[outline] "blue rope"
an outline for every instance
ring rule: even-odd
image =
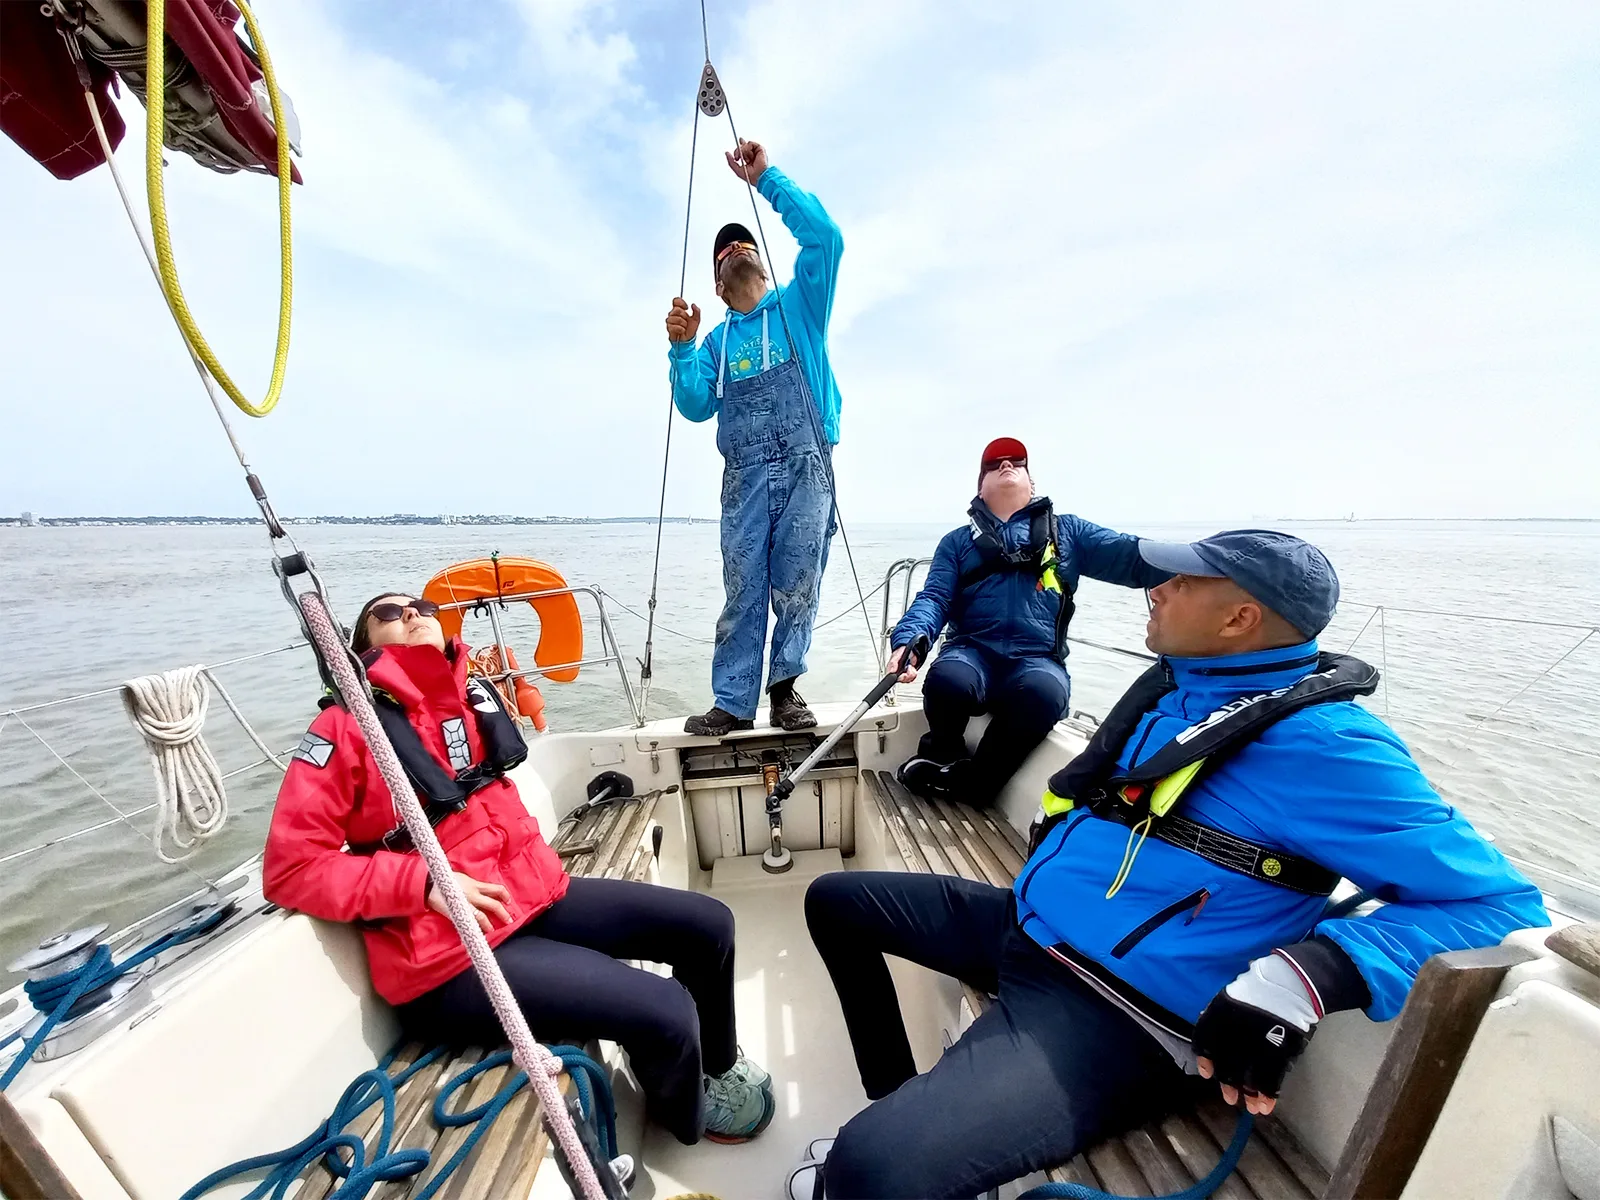
[[[299,1143],[280,1151],[248,1158],[214,1171],[185,1192],[180,1200],[193,1200],[230,1179],[264,1168],[272,1168],[244,1200],[260,1200],[270,1194],[281,1200],[302,1172],[321,1157],[327,1169],[344,1180],[337,1194],[350,1200],[360,1200],[376,1183],[405,1178],[425,1170],[431,1157],[421,1149],[392,1150],[397,1088],[444,1054],[444,1047],[435,1047],[393,1077],[387,1073],[396,1053],[392,1050],[376,1068],[359,1074],[344,1091],[329,1118]],[[371,1162],[367,1160],[364,1139],[343,1131],[375,1102],[382,1103],[382,1122]],[[348,1162],[337,1153],[341,1148],[349,1152]]]
[[[1207,1200],[1233,1172],[1245,1149],[1253,1129],[1253,1116],[1247,1111],[1242,1111],[1232,1141],[1217,1164],[1209,1174],[1187,1188],[1164,1197],[1159,1200]],[[1050,1182],[1034,1188],[1023,1194],[1020,1200],[1129,1200],[1124,1197],[1072,1182]]]
[[[0,1078],[0,1091],[4,1091],[14,1080],[39,1047],[62,1020],[67,1019],[84,996],[104,988],[165,951],[210,931],[228,914],[220,909],[211,919],[172,931],[120,962],[113,962],[109,946],[101,942],[85,965],[42,980],[24,982],[23,987],[36,1011],[48,1014],[42,1025],[24,1044],[22,1049]],[[21,1037],[20,1030],[0,1043],[1,1050]]]
[[[432,1156],[425,1149],[392,1149],[396,1091],[414,1074],[436,1060],[446,1051],[436,1046],[392,1078],[387,1072],[397,1052],[392,1050],[377,1067],[358,1076],[345,1091],[330,1117],[301,1142],[277,1152],[242,1160],[211,1173],[184,1193],[180,1200],[194,1200],[228,1180],[266,1167],[272,1170],[244,1200],[283,1199],[300,1175],[320,1158],[343,1181],[332,1195],[344,1200],[361,1200],[375,1184],[420,1174],[428,1169]],[[528,1080],[520,1069],[489,1100],[459,1114],[446,1111],[451,1097],[483,1073],[511,1062],[511,1052],[505,1049],[452,1076],[435,1098],[432,1117],[441,1128],[473,1126],[470,1134],[411,1200],[431,1200]],[[585,1118],[594,1118],[602,1154],[606,1161],[616,1156],[615,1105],[610,1086],[601,1066],[576,1046],[550,1046],[574,1081]],[[370,1163],[363,1139],[344,1130],[375,1102],[382,1103],[382,1123]],[[348,1162],[338,1151],[349,1151]]]

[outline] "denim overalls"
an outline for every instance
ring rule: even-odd
[[[718,408],[717,445],[725,460],[721,498],[721,537],[726,604],[716,625],[713,671],[714,704],[741,719],[754,718],[761,689],[762,650],[766,635],[769,597],[774,619],[768,686],[803,674],[834,524],[829,479],[831,448],[819,432],[820,423],[796,353],[773,367],[766,312],[762,313],[762,372],[726,381],[728,320],[723,324],[717,384]]]

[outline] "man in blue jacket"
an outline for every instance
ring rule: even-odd
[[[741,224],[724,225],[713,244],[716,291],[728,308],[724,321],[695,348],[701,310],[676,297],[666,319],[674,403],[684,416],[695,423],[718,417],[717,445],[724,458],[721,530],[725,604],[716,628],[712,670],[714,705],[706,714],[688,718],[686,733],[717,737],[752,727],[760,693],[769,601],[774,617],[768,684],[771,723],[789,731],[813,727],[817,721],[794,687],[804,669],[834,524],[831,451],[839,438],[840,399],[828,358],[826,337],[843,245],[841,234],[820,203],[768,163],[767,151],[757,143],[743,140],[727,158],[731,169],[772,204],[800,245],[792,283],[772,290],[754,236]]]
[[[923,702],[929,729],[914,756],[899,768],[900,781],[917,794],[948,796],[978,805],[990,803],[1068,709],[1070,694],[1066,637],[1080,575],[1128,587],[1153,587],[1168,577],[1137,554],[1138,539],[1066,514],[1057,517],[1048,498],[1034,497],[1026,447],[1016,438],[991,440],[981,456],[978,493],[969,510],[969,524],[946,535],[936,549],[924,587],[892,632],[890,668],[902,665],[907,648],[925,635],[931,641],[945,631],[945,642],[923,685]],[[970,717],[986,712],[994,715],[974,754],[968,758],[964,733]],[[908,668],[900,678],[911,683],[918,672]]]
[[[1161,659],[1116,705],[1087,749],[1051,780],[1032,853],[1010,891],[949,877],[860,871],[822,876],[807,891],[807,924],[836,985],[870,1105],[841,1130],[825,1162],[796,1171],[792,1190],[823,1173],[828,1198],[969,1196],[1065,1159],[1188,1098],[1192,1073],[1218,1081],[1228,1102],[1270,1113],[1287,1069],[1327,1013],[1360,1007],[1375,1021],[1396,1016],[1423,961],[1440,952],[1492,945],[1517,928],[1549,924],[1538,891],[1433,790],[1393,729],[1353,700],[1375,689],[1378,674],[1364,663],[1316,647],[1339,594],[1334,569],[1314,546],[1280,533],[1245,529],[1186,545],[1140,544],[1145,562],[1174,576],[1154,590],[1146,643]],[[884,954],[895,954],[997,994],[998,999],[926,1075],[916,1075]],[[1328,894],[1343,876],[1381,900],[1375,911],[1326,916]]]

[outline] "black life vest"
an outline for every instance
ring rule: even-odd
[[[402,706],[391,694],[375,688],[373,694],[375,711],[418,797],[431,826],[466,808],[472,794],[499,779],[526,759],[529,748],[514,718],[509,714],[496,688],[475,675],[466,680],[466,703],[474,715],[485,754],[480,762],[470,763],[470,745],[464,727],[453,731],[450,720],[443,723],[448,752],[464,764],[458,769],[448,771],[426,748]],[[380,848],[404,852],[413,848],[407,829],[400,823],[379,842],[350,847],[356,853],[369,853]],[[323,699],[323,706],[338,702],[330,697]]]
[[[974,534],[973,545],[978,555],[978,563],[962,572],[958,579],[954,618],[958,620],[971,596],[971,589],[984,580],[998,574],[1020,574],[1032,579],[1041,590],[1058,592],[1060,600],[1055,623],[1054,658],[1064,665],[1066,660],[1068,627],[1075,611],[1075,601],[1070,589],[1058,573],[1061,560],[1058,525],[1051,502],[1046,498],[1036,499],[1021,511],[1030,517],[1028,540],[1016,550],[1007,550],[1001,532],[1003,524],[981,498],[974,500],[968,512]]]
[[[1375,692],[1380,675],[1374,667],[1351,656],[1322,652],[1315,658],[1315,670],[1291,686],[1239,697],[1182,731],[1139,766],[1122,771],[1116,759],[1142,717],[1176,686],[1167,663],[1158,661],[1137,680],[1111,710],[1083,752],[1050,778],[1046,808],[1054,798],[1060,802],[1047,816],[1038,837],[1080,804],[1096,817],[1115,821],[1131,828],[1151,819],[1147,834],[1256,879],[1310,894],[1329,895],[1339,881],[1340,875],[1303,857],[1191,821],[1172,809],[1183,793],[1282,718],[1311,705],[1352,699]],[[1159,795],[1168,780],[1173,794]]]

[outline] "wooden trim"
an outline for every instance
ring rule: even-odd
[[[1548,948],[1568,961],[1593,974],[1600,975],[1600,923],[1584,923],[1565,927],[1550,934],[1544,941]]]
[[[13,1200],[81,1200],[80,1194],[66,1177],[8,1098],[0,1092],[0,1192]]]
[[[1482,949],[1452,952],[1431,957],[1422,967],[1405,1004],[1372,1087],[1331,1177],[1325,1200],[1400,1196],[1437,1120],[1487,1008],[1494,999],[1507,970],[1536,956],[1521,947],[1505,945]]]

